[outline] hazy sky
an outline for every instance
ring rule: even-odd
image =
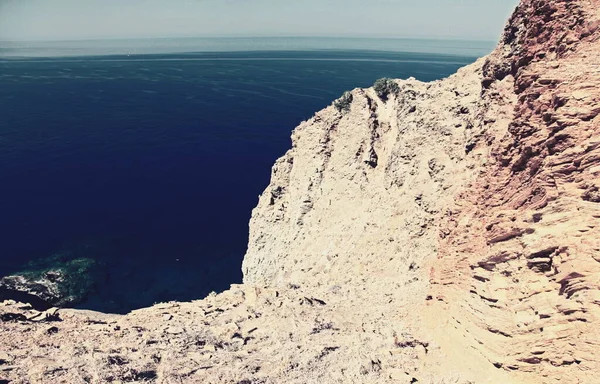
[[[362,36],[467,38],[477,40],[497,40],[506,20],[519,0],[270,0],[0,0],[0,40],[15,40],[155,37],[201,36]]]

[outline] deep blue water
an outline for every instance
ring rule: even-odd
[[[0,235],[0,275],[19,268],[25,261],[87,243],[109,268],[97,294],[81,306],[106,311],[121,312],[160,301],[197,299],[241,281],[241,261],[246,249],[249,217],[259,195],[268,184],[271,166],[290,146],[290,130],[351,88],[370,86],[378,77],[414,77],[426,81],[442,78],[476,59],[472,56],[354,50],[269,51],[42,58],[0,58]]]

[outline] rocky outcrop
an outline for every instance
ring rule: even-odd
[[[437,251],[437,230],[434,224],[435,217],[474,175],[476,159],[469,146],[478,132],[474,127],[484,106],[480,100],[483,61],[479,61],[446,80],[430,83],[422,83],[413,79],[397,81],[397,92],[382,100],[374,89],[356,89],[351,93],[352,101],[347,112],[330,106],[294,130],[292,149],[273,166],[270,184],[260,198],[251,218],[249,248],[243,263],[245,283],[264,285],[283,284],[358,286],[378,282],[386,276],[394,281],[419,268],[425,254],[434,255]]]
[[[595,383],[600,364],[594,352],[600,341],[595,325],[599,319],[600,287],[598,230],[600,187],[596,180],[600,171],[599,104],[600,0],[523,0],[507,25],[502,41],[493,53],[444,80],[425,84],[412,79],[385,83],[385,95],[373,89],[356,89],[294,130],[292,147],[273,167],[271,181],[252,214],[248,252],[243,262],[244,284],[197,302],[161,304],[123,316],[67,310],[46,314],[12,301],[0,306],[0,377],[15,383],[101,382],[304,383],[551,383],[556,382]]]
[[[55,306],[71,306],[84,300],[88,294],[95,289],[100,274],[101,266],[92,259],[82,258],[72,258],[70,254],[58,254],[51,257],[33,262],[26,265],[24,270],[4,277],[0,280],[0,300],[17,300],[28,303],[41,311]]]
[[[500,46],[484,65],[484,98],[492,98],[506,82],[514,83],[513,91],[517,98],[513,118],[505,135],[494,137],[486,133],[479,144],[491,148],[490,160],[480,177],[446,214],[441,231],[443,237],[440,257],[433,265],[434,292],[445,304],[439,307],[452,313],[454,325],[459,333],[468,335],[474,346],[495,365],[503,369],[531,372],[545,382],[595,382],[600,360],[594,353],[600,343],[600,333],[594,329],[600,315],[600,273],[597,180],[599,165],[600,106],[599,35],[600,17],[598,1],[523,1],[511,19]]]

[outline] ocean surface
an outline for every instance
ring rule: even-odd
[[[492,43],[380,39],[190,39],[153,41],[10,43],[0,41],[0,239],[0,276],[20,269],[28,261],[70,252],[99,260],[106,268],[93,295],[79,307],[112,312],[124,312],[163,301],[200,299],[212,291],[221,291],[242,280],[241,262],[247,246],[248,222],[258,196],[268,184],[272,163],[290,147],[290,133],[295,126],[329,104],[347,89],[370,86],[380,77],[406,78],[412,76],[424,81],[442,78],[494,49]]]

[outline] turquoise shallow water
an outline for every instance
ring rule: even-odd
[[[250,212],[269,180],[271,166],[289,147],[291,129],[349,89],[370,86],[378,77],[414,77],[426,81],[442,78],[481,55],[458,55],[362,50],[327,50],[217,51],[197,53],[158,53],[139,55],[53,56],[37,53],[32,58],[13,47],[9,58],[5,47],[0,60],[0,177],[3,181],[0,224],[0,275],[18,269],[24,262],[69,249],[83,250],[107,266],[95,293],[82,307],[120,313],[159,301],[200,299],[212,290],[219,291],[241,281],[241,261],[246,248]],[[45,47],[53,52],[67,48]]]

